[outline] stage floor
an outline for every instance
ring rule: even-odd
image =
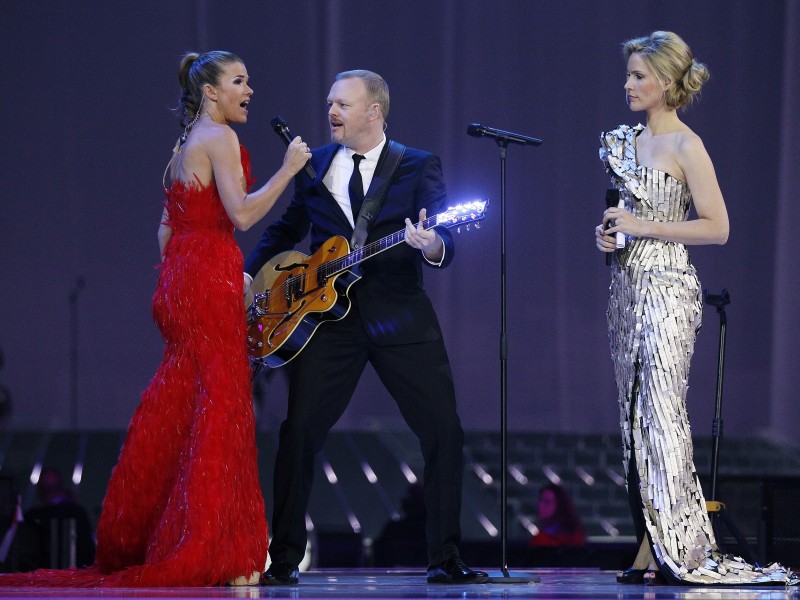
[[[767,600],[780,599],[800,599],[800,589],[781,587],[709,587],[622,585],[616,583],[614,572],[591,569],[547,569],[531,571],[512,571],[509,575],[522,577],[534,575],[541,579],[539,583],[511,583],[501,582],[473,585],[454,586],[448,585],[427,585],[423,571],[373,569],[369,570],[346,569],[331,569],[301,573],[301,585],[286,587],[251,587],[108,589],[97,590],[77,589],[10,588],[0,589],[0,598],[23,598],[27,597],[80,599],[87,598],[139,599],[222,598],[286,598],[309,599],[337,598],[368,599],[463,598],[502,598],[579,599],[587,598],[640,599]],[[490,574],[500,578],[500,573],[489,570]]]

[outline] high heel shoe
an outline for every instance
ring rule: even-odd
[[[661,572],[657,570],[648,570],[644,575],[644,583],[649,586],[667,585],[667,580]]]
[[[259,584],[261,576],[261,573],[258,571],[253,571],[248,579],[247,575],[242,575],[234,578],[228,581],[226,585],[235,587],[242,586],[254,586]]]
[[[623,584],[641,584],[645,582],[645,574],[649,572],[645,569],[637,569],[632,567],[616,573],[616,582]]]

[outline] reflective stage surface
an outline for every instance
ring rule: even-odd
[[[456,586],[426,584],[423,570],[343,569],[321,570],[301,573],[301,585],[288,587],[196,588],[86,589],[0,588],[0,598],[108,598],[119,599],[134,598],[169,599],[192,598],[289,598],[308,599],[341,598],[388,599],[442,598],[499,598],[580,599],[586,598],[645,599],[751,600],[800,599],[800,589],[780,587],[723,587],[622,585],[616,583],[614,572],[591,569],[546,569],[531,571],[513,571],[509,574],[514,578],[538,577],[539,583],[505,583],[498,572],[490,572],[495,578],[494,583]]]

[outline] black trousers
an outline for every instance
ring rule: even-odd
[[[463,470],[463,432],[457,410],[451,370],[443,341],[381,347],[369,340],[363,329],[357,309],[354,305],[350,313],[340,321],[325,323],[319,328],[306,347],[291,363],[290,384],[287,420],[282,423],[274,473],[274,499],[270,556],[273,561],[287,561],[296,565],[303,559],[307,538],[305,519],[314,475],[315,456],[323,446],[328,433],[346,409],[367,361],[372,364],[381,380],[397,403],[402,415],[419,440],[424,462],[424,492],[427,514],[426,533],[429,563],[436,564],[458,554]]]

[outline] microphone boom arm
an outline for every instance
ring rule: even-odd
[[[542,144],[542,140],[537,138],[494,128],[475,123],[470,123],[467,128],[468,135],[475,137],[481,137],[486,136],[495,138],[498,143],[503,143],[506,145],[510,142],[525,145],[529,145],[538,146]]]

